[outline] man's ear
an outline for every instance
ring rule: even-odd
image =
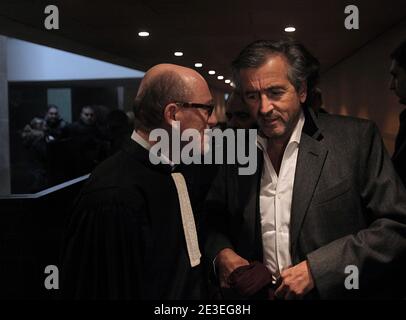
[[[299,90],[299,98],[301,103],[304,103],[306,101],[307,95],[307,86],[306,82],[302,82],[301,86]]]
[[[178,106],[174,103],[170,103],[164,107],[164,122],[170,126],[172,125],[172,121],[176,120],[176,119],[175,115],[178,109]]]

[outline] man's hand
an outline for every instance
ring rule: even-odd
[[[281,274],[281,278],[282,282],[275,292],[275,295],[277,298],[289,300],[294,299],[300,299],[311,290],[314,286],[314,282],[308,266],[307,261],[302,261],[302,262],[288,269],[284,270]]]
[[[231,273],[237,268],[241,266],[247,265],[250,263],[245,259],[236,254],[232,249],[227,248],[222,250],[217,254],[216,259],[216,264],[218,271],[218,275],[221,288],[229,288],[228,279]]]

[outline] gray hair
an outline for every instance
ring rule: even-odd
[[[238,56],[232,63],[233,78],[237,88],[241,88],[239,76],[241,69],[250,68],[257,68],[263,65],[271,55],[281,55],[287,59],[288,63],[288,70],[287,77],[297,91],[301,88],[303,81],[307,86],[308,99],[312,96],[319,79],[319,73],[320,63],[302,44],[292,39],[277,40],[279,41],[263,40],[259,40],[250,44],[242,50]]]

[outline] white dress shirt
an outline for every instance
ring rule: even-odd
[[[263,152],[264,160],[264,165],[261,178],[260,201],[260,210],[262,234],[263,252],[263,262],[274,276],[274,281],[280,275],[281,271],[291,266],[290,243],[290,220],[294,179],[296,167],[298,152],[302,129],[304,124],[304,116],[302,110],[299,118],[284,152],[281,165],[278,176],[268,155],[267,150],[267,139],[262,137],[258,136],[258,144]]]

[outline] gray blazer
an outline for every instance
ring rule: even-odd
[[[305,122],[300,143],[293,192],[290,232],[290,249],[293,265],[307,259],[315,282],[315,288],[308,297],[315,298],[368,298],[405,296],[406,288],[402,289],[406,264],[406,192],[392,165],[377,128],[371,121],[325,114],[316,115],[305,108]],[[259,196],[260,180],[263,164],[263,155],[258,148],[258,164],[256,174],[249,176],[238,175],[238,165],[223,165],[207,197],[206,210],[209,225],[205,251],[208,261],[212,261],[221,249],[229,247],[248,260],[262,260],[262,241],[259,208]],[[359,290],[347,290],[344,285],[347,275],[344,270],[350,265],[358,266],[359,273]]]

